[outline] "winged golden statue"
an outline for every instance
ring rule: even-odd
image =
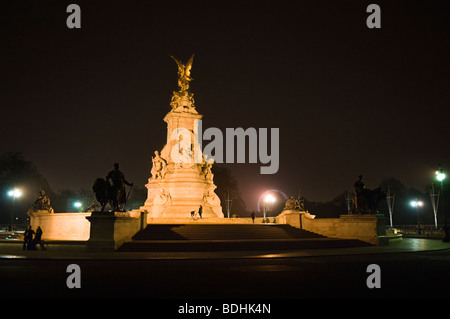
[[[191,72],[193,61],[194,55],[192,55],[188,61],[186,65],[185,65],[179,60],[172,56],[170,57],[177,63],[178,67],[178,84],[181,89],[180,91],[183,92],[188,90],[189,88],[189,82],[193,80],[191,76]]]

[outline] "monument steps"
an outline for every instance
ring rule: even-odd
[[[151,224],[136,234],[130,242],[125,242],[118,251],[218,251],[271,250],[313,249],[326,248],[337,248],[366,246],[367,244],[357,240],[328,238],[308,231],[297,229],[288,225],[236,225],[228,224],[222,225],[200,224],[175,225],[161,224]]]
[[[171,239],[188,240],[225,240],[248,239],[281,239],[302,238],[323,237],[323,236],[303,230],[297,229],[288,225],[255,225],[251,224],[247,225],[243,224],[237,225],[209,224],[201,224],[173,225],[153,224],[133,236],[133,240],[167,240]]]

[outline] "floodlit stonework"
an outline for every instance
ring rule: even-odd
[[[164,120],[167,124],[167,141],[161,152],[155,151],[152,160],[151,176],[146,185],[148,192],[147,199],[140,210],[148,212],[148,219],[153,220],[157,218],[191,218],[191,212],[197,213],[202,205],[202,218],[224,218],[219,197],[214,192],[216,187],[213,181],[213,174],[211,169],[214,161],[203,155],[196,136],[198,127],[197,123],[203,116],[199,114],[195,108],[193,94],[187,91],[190,78],[186,79],[185,75],[190,69],[192,62],[192,58],[186,67],[178,61],[179,71],[179,84],[181,89],[177,92],[173,92],[171,103],[172,110],[165,116]]]

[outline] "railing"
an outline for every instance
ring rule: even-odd
[[[402,234],[406,238],[423,238],[438,239],[442,239],[444,233],[441,225],[436,229],[435,225],[398,225],[393,227],[397,232]]]

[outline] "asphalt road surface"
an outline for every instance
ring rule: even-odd
[[[85,298],[175,300],[224,300],[247,299],[265,300],[308,299],[381,299],[449,298],[450,270],[450,249],[412,253],[395,253],[366,255],[326,256],[291,258],[184,259],[174,260],[100,260],[0,259],[0,281],[2,285],[0,295],[1,299],[52,298],[66,299]],[[378,280],[381,288],[369,288],[367,284],[369,276],[374,275],[374,271],[368,271],[368,265],[379,265]],[[67,281],[80,283],[80,287],[69,288]],[[79,265],[79,271],[67,270],[70,264]]]

